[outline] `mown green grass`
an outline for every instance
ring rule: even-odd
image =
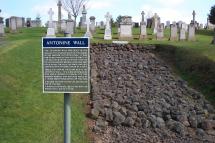
[[[7,34],[4,40],[4,44],[0,46],[0,143],[63,143],[63,94],[43,94],[42,91],[41,56],[41,38],[45,33],[45,29],[37,28],[32,28],[30,29],[23,29],[14,34]],[[85,122],[86,118],[84,113],[85,109],[85,101],[83,97],[87,95],[74,95],[72,98],[72,142],[79,143],[83,143],[87,142],[86,129]]]

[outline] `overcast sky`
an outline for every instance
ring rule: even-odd
[[[177,21],[181,20],[189,24],[192,17],[192,11],[195,10],[196,12],[196,20],[200,23],[205,24],[207,20],[207,16],[211,7],[211,6],[215,5],[215,0],[89,0],[88,4],[87,17],[95,16],[97,21],[105,20],[104,16],[106,12],[110,12],[115,20],[118,15],[127,15],[132,16],[132,21],[139,22],[141,19],[141,11],[145,11],[147,17],[156,13],[161,17],[161,21],[165,23],[168,20],[173,21]],[[2,11],[0,15],[6,18],[12,16],[30,17],[34,20],[39,13],[44,24],[48,19],[48,11],[51,7],[54,11],[54,19],[57,20],[57,0],[0,0],[0,4]],[[68,14],[63,10],[63,18],[66,19]],[[78,20],[79,22],[79,17]]]

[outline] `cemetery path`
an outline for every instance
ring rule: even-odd
[[[204,142],[214,142],[215,136],[215,114],[213,106],[209,103],[201,93],[189,87],[187,83],[173,73],[171,68],[161,59],[156,55],[155,51],[156,47],[152,46],[148,46],[104,44],[94,44],[91,49],[91,80],[92,88],[90,104],[91,106],[91,117],[96,120],[92,130],[97,134],[96,137],[98,142],[109,143],[135,143],[152,142],[156,143],[161,142],[197,143]]]

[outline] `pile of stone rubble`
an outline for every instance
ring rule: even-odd
[[[175,75],[164,61],[157,57],[155,51],[156,47],[152,46],[130,45],[102,44],[95,44],[91,46],[91,85],[92,87],[90,105],[91,105],[91,111],[90,116],[96,121],[92,131],[100,134],[102,141],[106,143],[114,143],[118,142],[123,143],[128,143],[157,142],[215,142],[215,116],[213,106],[206,100],[202,94],[189,87],[185,81]]]

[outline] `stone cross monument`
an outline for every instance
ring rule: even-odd
[[[158,18],[159,18],[157,14],[158,13],[155,13],[154,18],[154,29],[153,33],[156,34],[157,33],[158,23]]]
[[[144,16],[145,14],[143,10],[141,14],[142,16],[142,21],[140,22],[144,22]]]
[[[194,9],[192,14],[193,16],[193,23],[195,26],[195,19],[196,13]]]
[[[146,22],[144,22],[144,17],[145,13],[143,10],[141,14],[142,15],[142,19],[140,23],[140,37],[138,38],[142,39],[146,39],[147,37],[147,31],[146,26]]]
[[[61,30],[61,14],[62,16],[61,9],[62,5],[61,0],[59,0],[57,5],[58,7],[58,28],[60,32]]]
[[[105,14],[106,22],[105,32],[104,39],[107,40],[111,40],[112,39],[111,30],[110,22],[112,17],[113,16],[109,14],[111,13],[107,12],[106,16]]]
[[[91,21],[87,20],[86,21],[87,30],[84,36],[85,37],[93,38],[92,37],[92,35],[90,31],[90,22]]]
[[[55,31],[53,23],[53,19],[52,18],[54,14],[53,10],[52,9],[51,7],[49,11],[48,10],[49,18],[49,22],[48,26],[47,33],[46,37],[55,37]]]
[[[53,21],[52,16],[53,18],[54,13],[51,7],[49,11],[48,10],[49,18],[49,23],[48,27],[51,28],[53,28]]]
[[[81,28],[84,29],[86,28],[86,21],[87,23],[86,18],[87,12],[84,4],[83,7],[83,8],[81,20]]]

